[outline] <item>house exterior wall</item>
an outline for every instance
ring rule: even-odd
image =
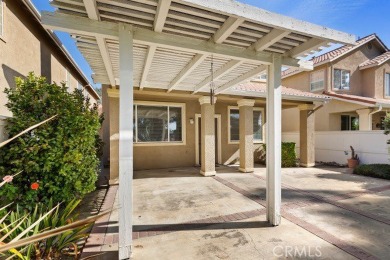
[[[341,131],[341,115],[345,115],[358,116],[356,110],[367,108],[364,106],[334,99],[325,104],[319,103],[315,103],[317,107],[323,105],[323,107],[319,109],[315,112],[315,131]],[[299,112],[298,108],[291,108],[282,110],[282,132],[295,132],[299,131]]]
[[[155,95],[149,91],[135,91],[134,96],[135,103],[140,102],[178,103],[185,103],[185,115],[184,119],[186,135],[185,138],[185,144],[169,144],[165,143],[155,144],[134,144],[134,170],[166,168],[171,167],[187,167],[194,166],[196,161],[196,124],[190,124],[191,119],[195,120],[197,114],[201,114],[201,106],[199,102],[199,96],[195,95],[185,95],[175,96],[175,93],[168,96],[157,91]],[[118,94],[114,95],[109,89],[109,95],[103,94],[103,105],[106,115],[103,125],[103,129],[110,129],[103,134],[103,140],[108,147],[103,158],[110,158],[110,164],[111,178],[118,173],[118,160],[119,114],[119,99]],[[236,98],[219,96],[215,105],[215,114],[221,116],[221,158],[223,164],[227,164],[238,163],[239,157],[239,142],[235,143],[229,142],[229,107],[238,107],[237,101],[243,98],[238,97]],[[259,108],[263,108],[263,142],[265,139],[265,126],[266,122],[265,113],[265,103],[263,98],[255,101],[254,109]],[[254,154],[255,162],[258,161],[258,153],[261,148],[261,143],[254,143]],[[103,93],[107,93],[108,86],[103,85]],[[116,90],[116,93],[120,92]]]
[[[331,91],[342,94],[348,94],[352,95],[376,98],[384,98],[384,73],[390,73],[390,61],[378,68],[377,67],[361,70],[359,69],[359,65],[365,61],[372,59],[382,54],[381,48],[376,41],[371,41],[371,47],[368,49],[368,43],[330,63],[329,62],[314,68],[313,72],[324,70],[324,89],[315,92]],[[341,127],[341,115],[345,115],[358,116],[356,110],[367,108],[367,106],[342,101],[333,99],[316,112],[315,127],[316,131],[340,131]],[[282,85],[288,87],[310,92],[310,76],[312,72],[302,72],[282,79]],[[293,132],[299,130],[299,121],[297,108],[291,108],[282,110],[282,132]],[[334,69],[341,69],[350,71],[350,90],[337,90],[333,88],[333,73]]]
[[[66,71],[69,71],[71,80],[70,85],[70,90],[76,89],[79,81],[84,85],[88,84],[82,77],[48,35],[21,1],[4,0],[4,34],[0,38],[0,116],[11,116],[11,114],[5,106],[7,99],[3,89],[15,86],[14,77],[25,77],[29,72],[34,72],[38,75],[44,76],[51,82],[55,82],[60,83],[66,81]],[[96,102],[95,97],[91,101]]]

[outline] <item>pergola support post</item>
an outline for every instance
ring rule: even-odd
[[[131,26],[120,24],[119,29],[120,82],[119,133],[119,219],[119,259],[130,259],[132,251],[132,229],[133,199],[133,191],[132,187],[133,177],[133,34]]]
[[[281,79],[282,57],[279,55],[273,55],[272,59],[273,63],[268,66],[267,85],[267,95],[266,106],[267,112],[266,147],[267,181],[266,193],[267,205],[267,220],[270,224],[275,226],[280,225],[281,219],[281,107]]]

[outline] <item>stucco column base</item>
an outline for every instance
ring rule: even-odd
[[[254,168],[241,168],[240,166],[239,170],[240,172],[245,173],[250,173],[254,172]]]
[[[216,174],[216,171],[213,171],[203,172],[201,169],[200,174],[206,177],[213,176],[217,175]]]
[[[300,115],[300,167],[311,167],[315,166],[315,120],[314,109],[315,105],[311,104],[307,104],[298,106]]]
[[[253,107],[255,103],[255,100],[247,99],[242,99],[237,102],[239,109],[239,142],[240,166],[239,168],[240,172],[246,173],[253,172],[254,165],[254,161],[253,126]]]
[[[210,103],[210,96],[205,96],[200,98],[199,97],[199,101],[201,106],[201,169],[200,174],[204,176],[213,176],[216,174],[215,169],[215,125],[214,121],[215,113],[215,106]],[[216,98],[213,99],[216,101]]]

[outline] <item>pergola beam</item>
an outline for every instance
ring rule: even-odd
[[[186,37],[154,32],[143,28],[134,28],[134,43],[179,50],[189,52],[194,52],[198,54],[205,54],[209,55],[213,54],[217,56],[249,62],[257,64],[272,64],[271,53],[261,52],[257,52],[253,50],[243,50],[242,48],[220,44],[216,44],[212,42],[197,39],[193,39]],[[73,34],[77,34],[96,37],[99,36],[114,40],[118,40],[118,23],[102,21],[96,21],[86,18],[67,14],[47,12],[42,12],[42,23],[45,28],[55,30],[59,30]],[[283,65],[297,67],[301,67],[298,60],[287,57],[284,57],[282,61]]]
[[[149,46],[147,53],[143,70],[139,87],[141,91],[145,86],[147,78],[148,73],[151,67],[154,55],[156,51],[156,46]]]
[[[230,61],[224,65],[214,73],[214,80],[216,80],[220,78],[239,66],[244,62],[242,61],[236,60],[232,60]],[[211,75],[206,78],[200,83],[195,87],[195,89],[192,94],[194,94],[200,91],[209,84],[209,83],[212,79]]]
[[[164,26],[169,10],[171,4],[171,0],[159,0],[157,8],[157,10],[154,22],[154,31],[158,32],[162,32]]]
[[[223,85],[217,89],[215,90],[215,94],[220,94],[232,87],[239,84],[244,82],[253,77],[263,72],[267,69],[267,67],[263,65],[260,66],[250,71],[231,81]]]
[[[229,17],[224,23],[219,30],[215,33],[213,37],[213,41],[216,43],[222,43],[239,27],[244,21],[244,19],[242,19],[234,17]]]
[[[180,72],[169,85],[168,88],[167,92],[169,93],[170,92],[186,77],[200,64],[206,59],[207,55],[203,54],[196,54],[193,58]]]
[[[294,48],[287,53],[286,56],[289,56],[294,58],[303,56],[304,54],[309,53],[314,50],[319,48],[327,44],[327,41],[320,39],[313,38]]]
[[[115,80],[113,69],[109,53],[105,39],[101,36],[97,36],[96,39],[99,50],[106,70],[109,81],[111,86],[115,86],[116,85]],[[88,16],[90,19],[98,21],[100,20],[99,13],[98,9],[97,8],[96,0],[83,0]]]
[[[273,29],[266,35],[261,38],[256,42],[253,44],[253,48],[257,51],[263,51],[274,44],[275,43],[282,39],[290,33],[291,32],[283,30],[277,29]]]
[[[229,17],[224,23],[218,31],[214,34],[213,38],[213,42],[219,44],[229,37],[238,26],[243,23],[244,20],[233,17]],[[175,78],[170,84],[168,87],[168,93],[175,89],[177,85],[204,61],[207,56],[207,54],[197,54],[193,59]]]

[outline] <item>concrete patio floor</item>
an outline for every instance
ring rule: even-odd
[[[222,167],[217,168],[217,177],[202,177],[199,173],[199,169],[194,167],[188,168],[141,171],[134,172],[134,248],[133,259],[263,259],[284,258],[363,259],[389,259],[390,249],[390,181],[358,176],[347,173],[348,169],[291,168],[282,170],[282,225],[277,227],[267,225],[265,213],[265,168],[256,168],[254,174],[239,173],[236,167]],[[113,212],[107,220],[97,224],[87,244],[84,254],[105,253],[94,259],[112,259],[117,256],[118,240],[117,212]],[[116,189],[112,187],[107,198],[117,205]]]

